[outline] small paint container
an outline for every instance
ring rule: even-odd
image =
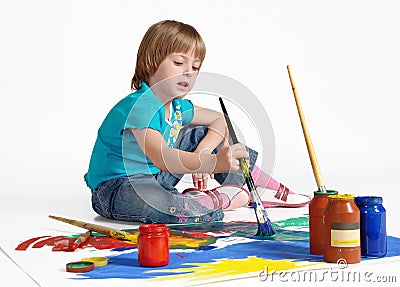
[[[155,267],[164,266],[169,263],[169,236],[167,227],[163,224],[143,224],[139,226],[138,245],[138,261],[141,266],[150,267]]]
[[[66,270],[67,272],[80,273],[84,273],[92,271],[94,268],[95,267],[93,262],[83,261],[79,261],[75,262],[71,262],[66,264]]]
[[[362,256],[371,257],[382,257],[386,256],[387,250],[386,218],[386,211],[382,204],[383,200],[382,197],[374,196],[359,196],[354,199],[356,204],[360,210],[360,216],[361,248],[361,252]]]
[[[326,262],[342,264],[344,263],[348,264],[359,263],[361,260],[360,233],[360,211],[354,201],[354,195],[350,194],[336,194],[328,197],[328,203],[323,217],[324,241],[324,261]]]
[[[322,255],[324,251],[323,226],[323,217],[326,206],[328,202],[328,196],[337,194],[339,192],[332,190],[327,190],[326,192],[316,191],[314,192],[314,196],[309,205],[309,230],[310,230],[309,234],[310,240],[309,245],[310,253],[317,255]]]
[[[108,263],[108,258],[104,257],[89,257],[81,260],[81,261],[90,262],[94,263],[95,268],[98,267],[106,266]]]

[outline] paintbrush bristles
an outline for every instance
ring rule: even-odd
[[[272,224],[264,207],[263,206],[261,199],[256,189],[252,178],[251,177],[251,181],[254,187],[253,190],[252,194],[253,200],[253,206],[257,215],[258,214],[257,218],[262,220],[258,220],[258,230],[256,234],[256,236],[271,236],[275,234],[276,232]]]

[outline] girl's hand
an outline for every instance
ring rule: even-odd
[[[193,181],[193,185],[199,189],[200,190],[207,189],[207,185],[208,181],[209,178],[213,179],[214,178],[214,174],[202,173],[193,173],[192,176]]]
[[[240,170],[240,164],[239,162],[240,158],[248,158],[249,155],[244,144],[238,143],[231,146],[228,143],[226,135],[220,148],[216,155],[217,155],[217,161],[216,166],[213,173],[228,172],[235,172]]]
[[[209,178],[213,179],[214,178],[214,174],[202,173],[193,173],[192,175],[193,185],[200,190],[202,190],[207,189],[207,185],[208,181]],[[212,150],[208,148],[205,148],[199,151],[194,151],[201,154],[211,154],[212,152]]]

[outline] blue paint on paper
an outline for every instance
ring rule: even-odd
[[[171,250],[170,262],[167,266],[154,268],[142,267],[138,264],[137,250],[133,250],[132,252],[109,257],[110,261],[108,265],[80,275],[81,277],[74,279],[95,279],[118,278],[141,279],[148,279],[156,277],[190,273],[192,272],[159,272],[165,270],[192,267],[191,263],[206,263],[223,259],[245,259],[251,256],[256,256],[260,258],[279,260],[285,259],[290,260],[297,257],[298,261],[321,262],[324,260],[322,256],[313,255],[309,253],[309,243],[305,241],[295,241],[258,240],[256,241],[237,243],[220,248],[209,249],[205,248],[201,250],[185,252]],[[400,256],[400,238],[388,236],[388,248],[387,257]],[[372,258],[364,258],[361,260],[375,260]],[[176,253],[182,256],[175,256]]]

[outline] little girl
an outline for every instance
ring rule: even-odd
[[[223,211],[246,205],[249,200],[249,194],[242,186],[244,181],[239,165],[239,159],[243,157],[248,158],[252,171],[258,154],[241,143],[229,146],[227,139],[226,124],[222,114],[213,110],[196,106],[183,97],[192,89],[206,53],[204,42],[198,33],[192,26],[175,21],[162,21],[151,26],[143,37],[138,52],[135,72],[130,87],[135,91],[116,104],[107,115],[99,129],[85,181],[92,192],[92,208],[100,215],[112,219],[150,223],[177,223],[210,222],[223,219]],[[193,181],[197,189],[179,193],[175,187],[184,174],[193,174]],[[206,190],[209,175],[226,187],[221,189]],[[266,187],[267,183],[274,180],[256,168]]]

